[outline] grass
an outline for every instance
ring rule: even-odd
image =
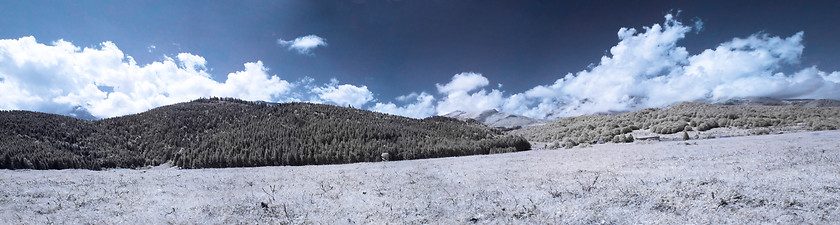
[[[585,148],[561,149],[435,159],[339,165],[182,170],[162,167],[142,170],[120,169],[101,171],[77,170],[0,170],[0,220],[13,224],[78,223],[109,224],[119,223],[186,224],[359,224],[424,224],[428,223],[459,224],[469,223],[490,224],[712,224],[729,223],[840,224],[840,175],[840,130],[700,140],[692,140],[690,146],[681,141],[639,144],[603,144]]]

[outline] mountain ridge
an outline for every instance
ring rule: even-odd
[[[501,112],[495,109],[490,109],[475,113],[473,113],[457,110],[443,115],[443,116],[462,120],[469,120],[471,119],[491,127],[499,128],[505,130],[513,130],[518,129],[536,124],[541,123],[546,121],[523,116]]]

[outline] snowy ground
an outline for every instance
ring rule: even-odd
[[[0,223],[11,224],[81,223],[100,224],[235,224],[239,223],[318,224],[462,224],[466,223],[493,224],[556,224],[561,223],[584,224],[716,224],[725,223],[840,224],[840,131],[826,131],[689,141],[636,144],[609,144],[583,148],[533,151],[505,154],[395,162],[318,166],[183,170],[161,167],[143,170],[122,169],[103,171],[71,170],[50,171],[0,170]]]

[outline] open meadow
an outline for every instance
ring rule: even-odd
[[[501,154],[338,165],[205,169],[181,169],[165,166],[142,169],[111,169],[103,171],[79,170],[0,170],[0,222],[11,224],[241,224],[466,224],[712,224],[729,223],[840,224],[840,134],[839,130],[768,135],[667,142],[604,144],[568,149],[545,149]]]

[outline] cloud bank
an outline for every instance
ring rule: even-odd
[[[799,32],[785,38],[762,33],[731,40],[693,55],[676,42],[701,29],[702,21],[695,21],[693,26],[685,25],[666,14],[664,23],[641,28],[620,28],[617,33],[618,41],[600,61],[587,69],[565,75],[550,84],[539,85],[520,93],[506,93],[500,84],[493,88],[482,73],[470,72],[455,74],[449,82],[435,85],[437,93],[415,92],[395,98],[396,102],[378,102],[366,85],[341,84],[335,79],[321,85],[313,85],[314,80],[310,78],[288,81],[269,73],[269,69],[260,61],[243,63],[243,69],[215,79],[208,72],[206,60],[201,56],[184,53],[145,65],[138,65],[131,56],[125,55],[114,43],[105,42],[96,47],[78,47],[67,41],[59,40],[47,45],[38,43],[33,36],[14,39],[0,39],[0,109],[20,109],[62,114],[71,114],[84,111],[101,118],[137,113],[156,107],[205,97],[216,96],[275,102],[302,101],[360,107],[381,112],[418,118],[445,114],[456,110],[475,112],[491,109],[538,118],[553,118],[611,111],[626,111],[652,107],[661,107],[684,101],[719,101],[740,97],[815,98],[840,99],[840,71],[826,72],[812,66],[799,66],[803,51],[804,32]],[[291,41],[278,40],[279,43],[303,54],[309,54],[311,49],[327,44],[322,38],[310,34]],[[783,73],[794,67],[802,68],[791,73]]]
[[[206,61],[203,57],[182,52],[174,58],[165,56],[164,60],[144,65],[138,65],[131,56],[125,55],[114,43],[104,42],[96,48],[80,48],[67,41],[59,40],[49,45],[39,43],[32,36],[15,39],[0,39],[0,109],[11,110],[28,110],[62,114],[70,114],[81,110],[100,118],[118,116],[142,112],[155,107],[212,96],[231,97],[254,101],[287,102],[312,97],[315,101],[332,102],[343,105],[360,106],[372,100],[372,95],[365,85],[360,87],[347,84],[339,85],[337,80],[323,86],[300,90],[303,81],[290,82],[270,73],[261,61],[244,63],[244,69],[228,74],[223,81],[215,81],[207,71]]]
[[[620,41],[609,50],[609,55],[603,56],[599,63],[588,69],[566,75],[551,84],[536,86],[527,91],[505,96],[503,91],[499,89],[484,89],[490,82],[480,73],[463,73],[454,75],[450,83],[435,85],[443,97],[432,104],[428,102],[431,97],[400,107],[391,104],[377,105],[371,109],[387,113],[414,112],[424,112],[424,116],[447,113],[456,110],[474,112],[491,109],[538,118],[553,118],[611,111],[626,111],[652,107],[661,107],[684,101],[719,101],[740,97],[809,98],[823,98],[840,99],[840,72],[824,72],[813,66],[802,69],[792,74],[786,74],[779,71],[784,67],[798,65],[804,48],[803,41],[804,33],[800,32],[784,38],[761,33],[744,38],[735,38],[712,49],[707,49],[696,55],[690,55],[684,47],[676,44],[691,31],[703,29],[701,20],[694,21],[694,27],[684,25],[671,15],[665,15],[665,22],[637,30],[633,28],[622,28],[616,33]],[[416,113],[403,115],[418,117]]]
[[[432,95],[422,91],[420,94],[414,93],[397,97],[397,101],[406,102],[406,104],[402,106],[398,106],[394,103],[390,102],[386,103],[377,103],[369,110],[385,113],[415,118],[423,118],[436,115],[435,97]]]
[[[289,50],[295,50],[301,54],[311,54],[311,50],[320,46],[327,46],[326,39],[320,37],[315,35],[306,35],[308,36],[299,37],[289,41],[278,39],[276,42],[282,46],[287,46]]]
[[[503,101],[502,92],[496,89],[488,91],[480,88],[487,86],[490,81],[481,74],[472,72],[467,72],[454,75],[451,81],[444,85],[436,84],[439,93],[444,95],[441,100],[437,103],[437,112],[442,115],[457,110],[471,112],[475,112],[498,107],[498,103]]]
[[[339,85],[338,80],[332,79],[330,83],[326,84],[322,87],[316,87],[312,88],[312,92],[317,94],[317,99],[313,100],[315,102],[324,102],[324,101],[336,104],[342,106],[348,106],[359,107],[374,99],[373,98],[373,93],[368,90],[367,86],[357,86],[346,84]]]

